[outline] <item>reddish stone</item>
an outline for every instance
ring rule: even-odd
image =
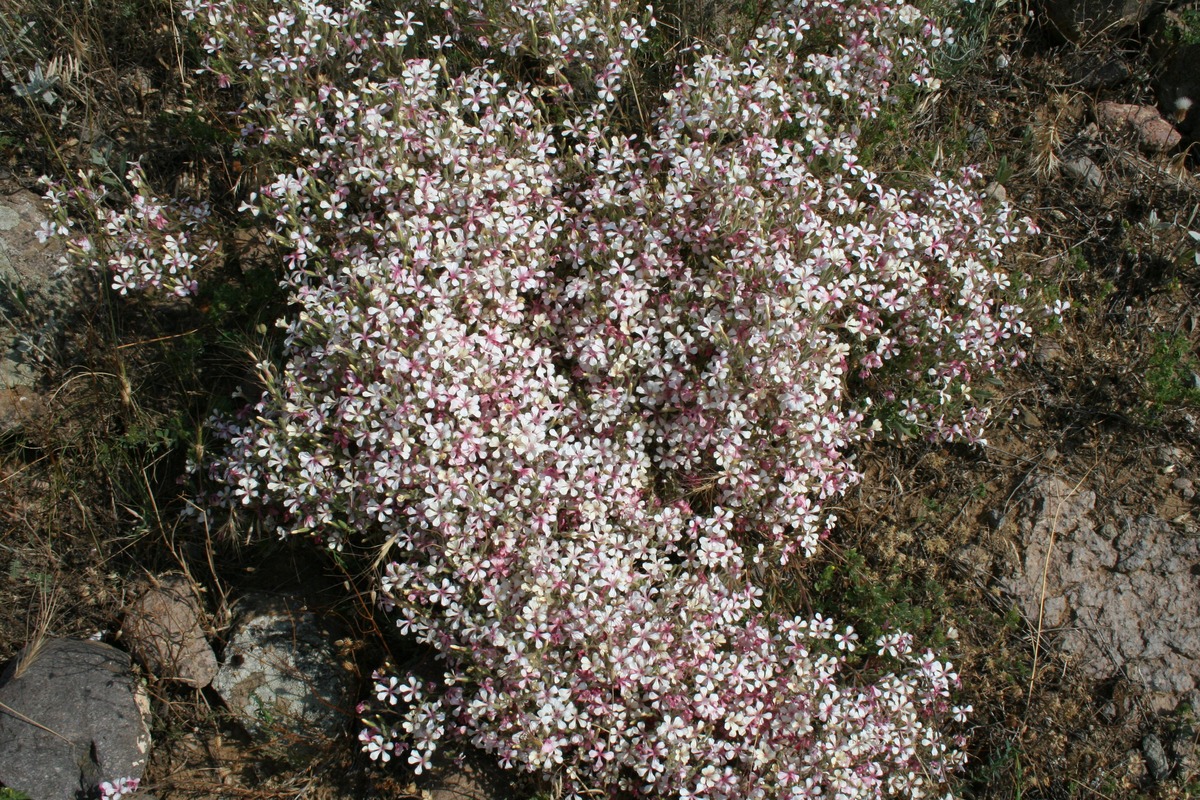
[[[1178,130],[1154,107],[1110,102],[1098,103],[1096,110],[1096,117],[1101,126],[1112,132],[1128,131],[1135,134],[1142,148],[1153,151],[1163,151],[1171,149],[1179,143],[1182,137]]]
[[[122,636],[132,652],[155,674],[164,679],[180,681],[196,688],[202,688],[210,684],[217,672],[218,664],[201,625],[201,610],[189,582],[181,576],[166,576],[141,596],[128,611],[122,629]]]

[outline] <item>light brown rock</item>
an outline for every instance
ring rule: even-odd
[[[1101,126],[1113,133],[1130,132],[1136,136],[1139,143],[1144,149],[1155,151],[1164,151],[1175,147],[1180,141],[1182,137],[1178,130],[1154,107],[1105,101],[1096,106],[1096,117]]]
[[[1200,563],[1200,540],[1182,534],[1163,519],[1130,511],[1114,503],[1097,504],[1097,494],[1085,486],[1074,486],[1050,475],[1032,478],[1016,510],[1019,558],[1011,577],[1002,581],[1028,619],[1075,663],[1083,677],[1105,681],[1119,675],[1128,679],[1147,708],[1168,711],[1200,686],[1200,595],[1195,590],[1195,571]]]
[[[18,428],[36,404],[30,401],[41,372],[40,364],[53,349],[59,330],[58,319],[73,299],[70,277],[58,268],[62,248],[59,242],[39,242],[38,231],[47,220],[40,197],[24,190],[12,191],[0,182],[0,431]]]
[[[198,689],[211,683],[218,670],[218,664],[201,625],[201,608],[189,581],[182,576],[170,575],[156,580],[154,585],[142,595],[127,612],[121,634],[129,648],[150,671],[162,678],[183,682]]]

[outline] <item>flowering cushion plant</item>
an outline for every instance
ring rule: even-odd
[[[656,97],[641,72],[664,41],[652,8],[595,0],[456,1],[382,8],[361,2],[190,0],[185,10],[202,36],[218,81],[245,91],[243,147],[277,171],[244,204],[286,250],[284,282],[292,301],[282,365],[262,364],[263,395],[243,416],[213,423],[225,446],[210,465],[219,504],[254,509],[282,535],[313,534],[332,546],[376,547],[382,606],[404,632],[435,649],[445,666],[440,682],[380,669],[360,741],[375,761],[399,757],[423,771],[444,739],[471,741],[511,765],[546,774],[571,793],[724,798],[919,796],[942,788],[963,757],[945,733],[955,672],[900,631],[881,636],[859,674],[847,675],[845,656],[859,646],[853,630],[765,608],[756,573],[813,553],[836,520],[825,507],[857,481],[851,449],[888,422],[938,438],[978,439],[987,412],[972,403],[972,381],[1018,358],[1027,327],[1000,256],[1022,229],[1006,205],[985,209],[971,170],[915,188],[895,188],[859,161],[859,133],[892,98],[892,82],[935,87],[925,55],[950,33],[896,0],[800,0],[780,7],[740,45],[696,45]],[[114,286],[194,291],[197,269],[215,254],[204,210],[164,204],[140,188],[129,209],[80,232],[64,214],[58,224],[87,259],[112,270]],[[52,189],[61,210],[93,189]]]

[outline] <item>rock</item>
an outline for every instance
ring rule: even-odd
[[[1200,721],[1200,688],[1187,693],[1181,698],[1179,704],[1176,708],[1173,713],[1178,716],[1187,718],[1195,722]]]
[[[38,375],[38,364],[53,349],[59,328],[57,318],[70,304],[72,289],[70,282],[59,270],[60,246],[38,242],[37,233],[46,219],[40,199],[29,191],[20,191],[10,194],[0,194],[0,309],[6,322],[0,326],[0,424],[18,425],[29,406],[29,388],[35,385]]]
[[[1143,149],[1151,151],[1167,151],[1178,145],[1182,138],[1180,133],[1155,107],[1119,103],[1106,101],[1096,105],[1096,119],[1101,126],[1113,133],[1132,132]]]
[[[954,562],[959,566],[965,575],[980,583],[986,583],[991,573],[993,559],[990,553],[983,547],[977,544],[968,544],[958,549],[953,555]]]
[[[225,658],[212,684],[247,730],[263,740],[299,747],[342,735],[353,713],[353,675],[341,665],[333,646],[333,635],[317,616],[284,599],[255,596],[244,601],[247,608],[233,631],[225,650]]]
[[[1071,41],[1132,27],[1144,20],[1162,4],[1153,0],[1045,0],[1045,14],[1054,29],[1062,36]]]
[[[1003,185],[995,182],[990,182],[985,188],[983,192],[984,196],[999,203],[1005,203],[1007,200],[1007,191]]]
[[[1099,191],[1103,188],[1104,182],[1103,173],[1091,158],[1081,157],[1065,162],[1064,167],[1067,173],[1087,189]]]
[[[973,150],[978,150],[986,147],[989,142],[989,138],[988,131],[984,128],[968,123],[967,128],[967,138],[968,146]]]
[[[38,413],[43,407],[42,399],[31,387],[17,384],[6,388],[0,388],[0,433],[17,430]]]
[[[1140,570],[1154,554],[1152,546],[1153,542],[1144,534],[1147,528],[1152,527],[1162,521],[1149,517],[1139,517],[1136,524],[1131,524],[1131,520],[1125,520],[1124,530],[1117,537],[1118,560],[1114,567],[1119,572],[1127,574]]]
[[[1040,366],[1047,368],[1052,368],[1064,364],[1067,359],[1067,355],[1061,346],[1056,342],[1047,339],[1036,344],[1033,354],[1033,361]]]
[[[47,639],[20,652],[0,677],[0,784],[42,800],[74,800],[82,796],[93,796],[100,782],[142,777],[150,746],[148,701],[130,671],[131,661],[128,654],[100,642],[59,639]]]
[[[38,232],[47,219],[42,210],[42,200],[30,192],[19,191],[9,194],[0,193],[0,271],[6,283],[5,303],[16,303],[19,310],[36,302],[43,302],[61,308],[66,300],[62,293],[69,289],[69,284],[58,268],[61,248],[39,241]],[[24,290],[26,296],[22,298],[11,295],[18,290]],[[37,293],[30,297],[29,292]]]
[[[1057,478],[1042,478],[1034,481],[1017,510],[1018,525],[1023,541],[1023,568],[1015,579],[1006,583],[1007,588],[1016,595],[1027,618],[1037,620],[1042,612],[1041,588],[1045,571],[1046,599],[1063,597],[1064,590],[1058,569],[1064,542],[1082,528],[1082,540],[1097,550],[1106,546],[1095,533],[1086,515],[1094,508],[1095,496],[1090,491],[1074,492]],[[1043,616],[1043,625],[1056,628],[1067,620]],[[1113,565],[1116,557],[1106,558],[1102,554],[1098,560]]]
[[[1005,510],[1001,508],[990,508],[985,511],[983,515],[983,520],[989,529],[994,531],[999,529],[1004,526],[1008,519],[1008,516]]]
[[[1184,478],[1177,478],[1172,483],[1172,488],[1176,490],[1185,500],[1190,500],[1194,498],[1196,494],[1194,484],[1190,479]]]
[[[1147,734],[1142,741],[1142,750],[1150,776],[1157,783],[1165,782],[1169,777],[1172,770],[1171,763],[1161,742],[1155,734]]]
[[[168,575],[158,580],[128,610],[120,633],[135,656],[154,674],[164,679],[180,681],[196,688],[203,688],[211,683],[218,669],[216,658],[206,638],[201,622],[201,608],[189,581],[181,575]]]
[[[1154,457],[1154,462],[1156,466],[1173,469],[1178,468],[1188,463],[1188,458],[1185,452],[1178,447],[1172,446],[1163,446],[1156,449]]]
[[[1189,727],[1185,728],[1176,732],[1169,741],[1169,753],[1180,772],[1185,775],[1191,775],[1195,774],[1199,765],[1196,752],[1197,746],[1197,739],[1196,732]]]
[[[1131,78],[1132,74],[1122,58],[1098,56],[1094,51],[1083,50],[1067,56],[1069,75],[1072,83],[1085,92],[1094,92],[1101,89],[1112,88]]]
[[[1035,479],[1012,513],[1017,522],[1020,557],[1013,574],[1000,584],[1014,596],[1027,619],[1038,620],[1056,645],[1076,662],[1083,677],[1102,681],[1125,673],[1144,704],[1154,710],[1169,710],[1196,688],[1200,674],[1200,593],[1196,592],[1194,568],[1200,563],[1200,540],[1181,535],[1167,522],[1150,514],[1132,515],[1114,504],[1105,514],[1097,511],[1095,494],[1085,487],[1076,490],[1054,477],[1041,477]]]

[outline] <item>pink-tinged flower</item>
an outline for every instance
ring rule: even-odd
[[[137,791],[139,784],[139,779],[135,778],[126,777],[117,779],[113,781],[105,781],[100,783],[99,787],[102,800],[119,800],[131,796]]]
[[[372,760],[381,763],[387,763],[392,758],[391,748],[380,733],[375,733],[367,738],[363,745],[363,751],[367,753]]]
[[[974,171],[899,191],[863,164],[857,137],[905,74],[933,87],[927,47],[947,35],[898,0],[824,0],[781,7],[740,54],[700,43],[661,98],[646,94],[629,53],[646,39],[654,12],[632,4],[566,0],[467,1],[398,13],[383,25],[368,4],[280,0],[249,31],[234,0],[194,0],[188,5],[215,72],[247,83],[240,147],[269,179],[247,189],[246,216],[280,246],[289,304],[281,363],[263,368],[263,391],[241,415],[214,423],[214,501],[261,515],[266,528],[339,547],[380,546],[380,608],[440,659],[436,681],[379,671],[360,744],[377,764],[404,753],[423,772],[444,740],[472,741],[508,764],[564,778],[564,790],[671,796],[915,796],[940,789],[958,758],[938,727],[957,713],[947,697],[958,676],[935,656],[914,656],[912,636],[888,632],[874,643],[895,671],[860,684],[841,675],[859,637],[824,617],[788,619],[766,608],[759,578],[775,562],[814,553],[837,521],[831,509],[859,479],[851,453],[893,418],[910,434],[978,440],[987,414],[972,404],[971,383],[1019,356],[1026,316],[998,264],[1020,225],[976,197]],[[58,190],[59,206],[93,209],[69,228],[81,262],[111,269],[117,291],[190,291],[221,252],[207,207],[161,199],[132,171],[128,200]],[[500,75],[503,65],[530,62],[546,70],[541,77]],[[448,58],[459,37],[493,51]],[[882,383],[891,364],[907,377],[875,390],[857,375]],[[628,113],[645,123],[631,138]]]
[[[376,682],[376,696],[379,701],[385,702],[389,705],[396,705],[400,695],[400,680],[395,676],[391,676],[385,681]]]
[[[425,750],[414,750],[409,753],[408,763],[414,767],[414,772],[419,775],[432,768],[432,752]]]

